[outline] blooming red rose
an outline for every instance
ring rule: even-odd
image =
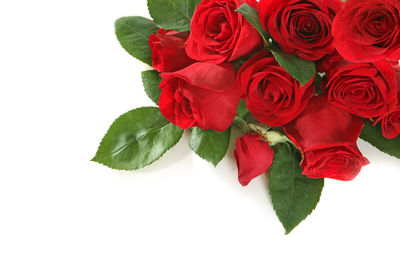
[[[398,102],[398,90],[400,81],[393,65],[383,60],[372,63],[351,63],[344,61],[336,64],[326,73],[327,79],[328,98],[331,103],[348,111],[353,114],[368,118],[383,116],[393,111]]]
[[[368,164],[369,162],[360,152],[355,143],[345,143],[344,145],[321,147],[322,148],[314,147],[314,148],[304,152],[304,158],[301,164],[303,170],[303,174],[311,178],[320,178],[322,177],[331,178],[344,181],[348,181],[354,179],[359,173],[362,167]]]
[[[190,33],[184,32],[178,32],[171,30],[167,30],[161,29],[157,31],[157,34],[151,34],[149,38],[149,45],[151,49],[152,65],[157,71],[162,72],[171,72],[176,71],[182,69],[191,64],[195,62],[195,61],[188,57],[185,50],[185,43]]]
[[[311,178],[319,178],[323,177],[341,180],[351,180],[358,174],[363,166],[369,163],[367,159],[362,156],[357,147],[356,142],[360,135],[364,125],[362,120],[358,117],[349,113],[344,110],[329,103],[325,95],[320,95],[312,98],[306,108],[296,120],[283,127],[288,136],[303,154],[304,158],[300,165],[303,169],[303,174]]]
[[[318,60],[325,56],[334,52],[333,38],[331,32],[331,26],[336,13],[340,9],[342,2],[339,0],[261,0],[259,6],[259,15],[260,21],[263,27],[279,45],[283,51],[290,54],[294,54],[306,60]]]
[[[258,51],[262,48],[263,44],[261,37],[255,28],[239,13],[234,11],[243,3],[247,3],[256,8],[258,4],[255,0],[203,0],[198,6],[194,13],[191,23],[191,30],[189,38],[186,44],[186,50],[188,55],[192,58],[199,61],[205,61],[215,63],[221,63],[225,61],[229,62]]]
[[[239,182],[244,186],[248,185],[253,179],[266,172],[271,165],[273,161],[274,150],[270,146],[268,142],[262,140],[261,136],[254,134],[247,134],[242,137],[238,138],[236,144],[236,148],[234,154],[237,164],[238,170]]]
[[[334,38],[335,45],[339,53],[348,60],[354,62],[371,62],[385,59],[400,60],[400,0],[347,0],[345,5],[338,13],[334,21],[332,30]]]
[[[235,80],[235,76],[236,72],[230,64],[224,63],[219,65],[203,62],[198,62],[178,71],[170,73],[161,73],[163,79],[160,85],[162,91],[160,96],[159,103],[160,111],[169,121],[183,129],[198,126],[204,130],[211,129],[219,131],[225,131],[231,124],[236,114],[236,109],[240,101],[241,91]]]
[[[296,80],[282,67],[277,63],[271,53],[265,50],[248,60],[241,68],[237,76],[238,83],[240,84],[247,107],[252,115],[259,121],[270,126],[276,127],[281,126],[295,119],[303,110],[314,93],[315,89],[313,79],[303,86]]]

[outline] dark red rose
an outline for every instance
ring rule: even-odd
[[[211,129],[218,131],[225,131],[231,124],[236,114],[236,109],[240,101],[241,91],[235,80],[235,76],[236,72],[230,64],[224,63],[219,65],[203,62],[198,62],[178,71],[170,73],[161,73],[163,79],[160,85],[162,91],[160,96],[159,103],[160,110],[167,120],[183,129],[198,126],[204,130]]]
[[[262,39],[256,29],[239,13],[234,11],[243,3],[247,3],[256,8],[258,4],[255,0],[203,0],[198,6],[191,21],[191,30],[189,38],[186,44],[186,50],[188,55],[192,58],[199,61],[205,61],[215,63],[221,63],[225,61],[229,62],[253,53],[259,51],[263,45]]]
[[[339,0],[261,0],[259,6],[259,15],[260,21],[263,27],[279,45],[284,52],[296,55],[307,60],[318,60],[334,52],[333,38],[331,32],[331,26],[336,13],[340,9],[342,2]]]
[[[238,169],[239,182],[244,186],[248,185],[253,179],[266,172],[273,162],[273,158],[274,152],[270,146],[268,142],[262,140],[261,136],[254,134],[247,134],[242,137],[238,138],[236,144],[236,148],[234,154],[236,161]]]
[[[358,174],[363,166],[369,163],[367,159],[362,156],[357,147],[356,142],[360,135],[364,124],[362,120],[358,117],[349,113],[344,110],[333,105],[328,102],[326,95],[319,95],[311,99],[308,105],[298,118],[284,127],[285,132],[292,141],[300,150],[304,156],[301,165],[303,169],[303,174],[311,178],[319,178],[323,177],[341,180],[351,180]]]
[[[182,69],[195,62],[195,61],[188,57],[185,50],[185,43],[190,33],[184,32],[178,32],[171,30],[167,30],[161,29],[157,31],[157,34],[151,34],[149,38],[149,45],[151,49],[152,65],[157,71],[162,72],[171,72],[176,71]]]
[[[332,66],[330,70],[326,73],[327,79],[328,98],[331,103],[346,110],[351,113],[362,117],[369,118],[383,116],[393,111],[398,102],[398,91],[400,80],[398,80],[395,69],[390,63],[383,60],[372,63],[351,63],[343,61]]]
[[[345,5],[338,13],[334,21],[332,30],[335,45],[339,53],[346,59],[353,62],[371,62],[385,59],[400,60],[400,0],[347,0]]]
[[[303,110],[314,93],[315,87],[312,80],[303,86],[281,67],[275,60],[271,53],[265,49],[256,56],[251,58],[241,68],[237,76],[238,83],[240,84],[247,107],[252,115],[259,121],[270,126],[276,127],[281,126],[295,119]]]

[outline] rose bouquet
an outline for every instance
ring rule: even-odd
[[[141,17],[123,17],[116,21],[116,34],[123,48],[132,55],[155,69],[142,72],[143,85],[148,96],[159,107],[143,107],[129,111],[114,122],[103,139],[93,160],[114,169],[133,170],[147,166],[157,160],[180,140],[184,130],[191,131],[189,146],[195,153],[216,166],[227,153],[232,128],[238,128],[242,134],[237,140],[234,154],[237,164],[239,182],[244,186],[265,172],[269,178],[269,190],[273,206],[287,233],[299,224],[317,206],[326,177],[346,181],[354,179],[369,161],[360,153],[356,142],[360,137],[388,154],[400,158],[400,68],[398,62],[400,58],[400,0],[349,0],[345,3],[339,0],[182,0],[148,0],[149,12],[154,21]]]

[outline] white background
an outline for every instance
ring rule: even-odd
[[[381,153],[360,141],[360,149],[371,162],[353,182],[327,180],[320,204],[310,217],[287,236],[274,213],[268,194],[265,176],[258,179],[243,189],[237,181],[237,169],[230,150],[227,158],[216,168],[194,155],[187,146],[188,135],[156,164],[136,172],[118,172],[90,162],[102,137],[114,119],[123,113],[139,106],[151,105],[142,88],[140,74],[145,66],[128,55],[120,46],[114,35],[113,23],[118,17],[132,15],[147,15],[145,0],[74,0],[64,1],[48,0],[0,1],[0,123],[0,266],[83,266],[191,267],[218,266],[399,266],[400,220],[400,161]]]

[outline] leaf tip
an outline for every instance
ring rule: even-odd
[[[246,3],[244,3],[236,9],[235,12],[240,12],[242,8],[251,7]]]
[[[220,162],[221,161],[216,162],[210,161],[215,168],[217,167]]]
[[[292,227],[288,227],[284,226],[285,230],[285,235],[289,235],[296,227],[297,226]]]

